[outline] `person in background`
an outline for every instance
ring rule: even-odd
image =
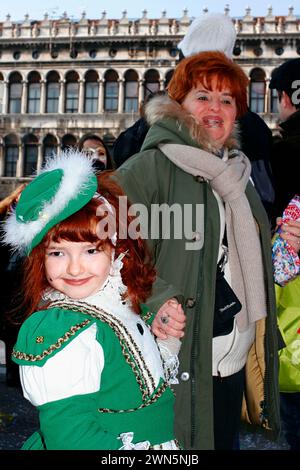
[[[16,250],[26,255],[24,262],[24,301],[27,307],[12,356],[14,361],[20,366],[20,376],[24,395],[39,411],[40,429],[27,440],[23,448],[29,450],[145,450],[151,448],[159,450],[175,450],[180,448],[174,439],[173,422],[174,395],[169,385],[176,377],[176,366],[171,371],[169,364],[176,365],[176,359],[165,343],[162,351],[143,319],[152,315],[144,304],[151,291],[156,274],[143,239],[120,236],[122,223],[127,228],[130,221],[129,204],[119,217],[120,196],[124,195],[117,184],[109,179],[109,173],[100,173],[97,179],[92,160],[82,153],[69,151],[49,160],[42,171],[23,191],[15,211],[7,219],[4,226],[4,241]],[[107,213],[113,217],[112,230],[106,230]]]
[[[249,159],[252,167],[251,176],[257,191],[268,214],[270,221],[274,215],[273,202],[274,204],[274,193],[270,163],[270,159],[272,142],[272,133],[262,118],[248,108],[244,114],[237,121],[241,135],[240,140],[241,149]],[[182,57],[189,57],[202,51],[217,50],[225,53],[227,57],[232,58],[236,37],[236,32],[231,18],[227,15],[219,13],[205,13],[193,21],[189,27],[184,37],[178,46]]]
[[[115,165],[112,157],[110,153],[108,148],[105,143],[98,135],[90,133],[83,136],[79,141],[77,147],[79,151],[83,151],[91,156],[94,160],[94,164],[95,168],[99,171],[110,170],[114,169]]]
[[[281,215],[291,199],[296,194],[300,195],[300,184],[298,172],[293,170],[293,166],[300,151],[300,93],[297,81],[300,81],[300,58],[285,61],[281,66],[274,70],[269,85],[270,89],[276,89],[278,94],[278,109],[280,122],[279,124],[280,136],[274,138],[272,152],[271,165],[274,178],[276,216]]]
[[[6,197],[0,201],[0,215],[1,219],[4,219],[10,211],[12,207],[17,201],[20,196],[21,192],[22,192],[26,185],[25,183],[20,185],[15,189]]]
[[[168,96],[154,97],[146,107],[146,116],[150,127],[140,153],[132,157],[118,169],[116,177],[131,202],[142,204],[148,209],[148,240],[153,252],[158,276],[147,304],[157,314],[151,327],[157,337],[165,338],[170,334],[180,334],[180,325],[176,316],[176,298],[185,306],[186,326],[180,353],[179,384],[174,386],[176,395],[175,410],[175,435],[186,449],[236,449],[243,400],[245,396],[243,410],[247,420],[277,433],[279,425],[278,349],[276,313],[271,254],[271,235],[267,215],[250,178],[251,164],[248,159],[239,149],[238,137],[235,131],[235,121],[246,112],[248,79],[241,68],[220,51],[210,51],[192,55],[178,63],[168,87]],[[151,208],[157,206],[178,209],[188,226],[180,236],[175,232],[182,223],[170,216],[174,230],[169,232],[160,225],[160,217],[155,218]],[[203,210],[203,217],[196,215],[199,204]]]
[[[120,134],[115,141],[113,147],[113,151],[114,159],[117,169],[129,158],[133,155],[139,152],[141,148],[147,133],[149,129],[149,126],[145,118],[144,112],[146,104],[155,96],[166,94],[162,91],[160,91],[155,93],[149,92],[146,98],[140,107],[140,117],[135,123]]]
[[[300,184],[299,173],[295,170],[296,162],[300,153],[300,92],[299,87],[300,81],[300,57],[286,61],[273,72],[269,87],[278,91],[278,109],[280,122],[279,127],[281,135],[274,140],[271,162],[274,179],[276,216],[280,218],[284,210],[292,198],[296,195],[300,195]],[[300,450],[300,392],[280,393],[281,416],[287,441],[292,450]],[[299,252],[300,247],[299,243],[300,223],[300,222],[290,222],[286,230],[283,226],[282,238],[286,239],[296,252]],[[299,300],[299,311],[300,309],[300,298]],[[292,286],[287,286],[290,290]],[[287,310],[290,305],[286,305]]]
[[[19,325],[16,320],[11,322],[10,313],[16,305],[16,301],[19,300],[19,288],[21,280],[22,270],[22,259],[15,254],[17,253],[11,253],[8,247],[1,240],[0,247],[0,256],[1,260],[0,271],[1,295],[0,302],[0,339],[4,341],[5,345],[6,382],[8,386],[20,386],[18,368],[11,358],[11,353],[16,340],[19,329]],[[8,216],[11,212],[26,184],[21,184],[5,198],[0,201],[0,218],[2,226]]]

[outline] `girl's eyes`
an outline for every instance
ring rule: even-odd
[[[59,251],[51,251],[53,252],[48,252],[48,256],[58,257],[63,255],[63,253]]]
[[[86,251],[90,254],[94,254],[99,253],[100,250],[95,248],[91,248]]]
[[[209,100],[208,99],[208,97],[204,95],[200,95],[199,97],[198,95],[198,100],[205,101]]]
[[[57,257],[63,256],[65,254],[61,251],[55,250],[51,251],[50,250],[47,254],[48,256]],[[99,253],[99,252],[103,251],[101,247],[97,248],[90,248],[86,250],[87,253],[92,255],[95,254]]]

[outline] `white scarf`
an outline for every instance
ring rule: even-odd
[[[251,163],[243,153],[239,151],[237,156],[226,161],[206,151],[189,146],[176,144],[163,144],[159,147],[169,160],[184,171],[195,176],[201,176],[208,180],[211,186],[225,202],[225,213],[232,286],[242,305],[242,309],[236,317],[238,326],[240,331],[245,331],[250,324],[266,316],[266,296],[264,284],[264,273],[260,240],[256,225],[245,191],[251,171]]]

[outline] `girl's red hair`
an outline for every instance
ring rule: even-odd
[[[46,235],[40,244],[35,247],[24,262],[24,298],[22,305],[26,306],[27,313],[26,317],[38,309],[43,291],[49,286],[46,278],[44,265],[45,251],[51,239],[55,242],[62,240],[77,242],[87,241],[102,246],[108,245],[115,249],[115,258],[122,253],[128,252],[123,259],[123,267],[121,271],[122,279],[127,288],[127,295],[131,301],[135,313],[140,313],[140,304],[150,296],[155,276],[155,272],[144,239],[132,239],[128,234],[128,227],[133,218],[128,215],[129,202],[127,208],[126,220],[119,220],[119,197],[125,195],[115,181],[111,179],[112,172],[103,172],[98,176],[99,186],[98,192],[107,199],[115,211],[116,230],[118,235],[122,229],[127,231],[121,240],[118,236],[115,247],[109,238],[100,239],[97,230],[98,223],[106,217],[108,213],[96,214],[98,207],[105,203],[97,198],[93,198],[89,203],[76,213],[54,226]]]
[[[249,80],[240,66],[232,61],[224,54],[220,52],[202,52],[182,60],[176,67],[168,86],[168,93],[170,97],[181,104],[184,99],[191,89],[197,86],[199,82],[211,89],[212,79],[217,78],[217,86],[220,91],[224,86],[229,89],[235,99],[237,108],[237,118],[246,113],[247,109],[247,88]]]

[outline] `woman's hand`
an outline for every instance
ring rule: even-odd
[[[300,248],[300,221],[288,221],[284,223],[282,223],[282,219],[278,218],[276,222],[277,222],[277,226],[281,227],[281,231],[280,236],[287,241],[292,248],[297,252],[299,252]]]
[[[165,339],[169,336],[180,338],[184,336],[184,332],[183,331],[185,327],[186,317],[181,306],[176,299],[170,299],[164,303],[157,313],[151,327],[152,331],[157,337],[161,339]]]

